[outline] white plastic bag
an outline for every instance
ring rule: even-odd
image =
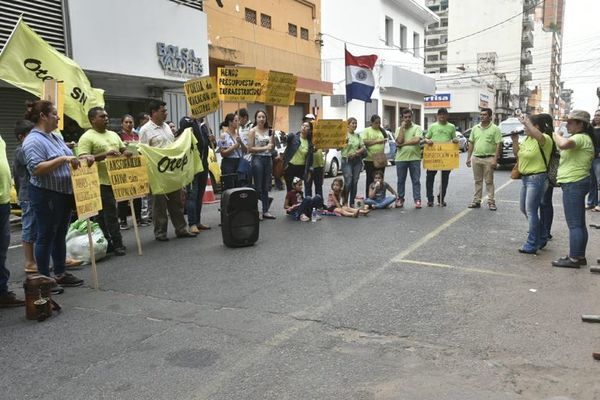
[[[74,259],[89,263],[91,262],[89,250],[89,242],[87,232],[87,220],[79,220],[70,225],[66,238],[67,256]],[[97,261],[105,257],[107,252],[108,243],[97,223],[92,223],[92,238],[94,245],[95,259]]]

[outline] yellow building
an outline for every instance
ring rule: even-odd
[[[252,121],[257,109],[266,108],[270,122],[276,115],[276,119],[272,124],[274,128],[288,132],[299,130],[302,117],[308,113],[317,111],[314,104],[310,104],[310,94],[332,95],[332,83],[321,81],[320,4],[320,0],[241,0],[237,2],[223,2],[223,7],[219,7],[216,2],[204,2],[204,10],[208,18],[209,62],[211,76],[216,76],[218,67],[233,65],[253,67],[263,70],[271,70],[292,73],[298,77],[295,105],[288,107],[274,107],[261,104],[240,104],[239,107],[247,107]],[[238,104],[224,104],[224,113],[233,112],[238,108]]]

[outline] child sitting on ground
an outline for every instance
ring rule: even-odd
[[[318,209],[323,207],[323,200],[320,195],[316,195],[313,197],[304,197],[302,189],[303,182],[301,178],[297,177],[294,177],[292,183],[293,189],[287,193],[285,200],[284,207],[287,214],[291,216],[295,220],[299,220],[303,222],[311,221],[312,209]],[[317,214],[317,219],[320,220],[321,216]]]
[[[335,178],[332,183],[331,187],[332,191],[329,193],[328,200],[327,209],[329,212],[333,212],[338,216],[355,217],[355,218],[359,216],[359,214],[366,215],[368,214],[370,210],[361,210],[344,205],[343,194],[344,182],[342,178]]]
[[[381,171],[375,171],[373,175],[374,182],[369,185],[369,194],[368,198],[364,200],[364,203],[374,209],[393,208],[395,202],[398,197],[396,191],[387,183],[383,181],[383,175]],[[389,190],[395,196],[385,196],[387,190]]]

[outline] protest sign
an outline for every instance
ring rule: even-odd
[[[216,111],[219,107],[219,100],[216,82],[214,77],[204,77],[188,81],[184,85],[184,89],[188,105],[193,118],[200,118]]]
[[[256,102],[258,98],[261,94],[267,78],[267,72],[253,68],[241,67],[223,67],[218,69],[218,86],[219,100],[227,102],[247,102],[252,103]]]
[[[292,74],[288,73],[273,71],[269,71],[267,77],[266,83],[260,95],[256,101],[271,105],[285,106],[294,105],[295,103],[295,94],[297,82],[297,77]]]
[[[114,195],[116,201],[122,201],[142,197],[149,194],[149,183],[148,172],[144,156],[132,156],[130,157],[107,157],[105,163]]]
[[[459,152],[458,143],[435,143],[432,145],[425,145],[423,155],[423,168],[430,170],[450,170],[459,168]]]
[[[102,210],[102,203],[100,193],[100,185],[97,166],[96,162],[89,167],[85,161],[82,161],[78,168],[74,169],[70,163],[71,177],[77,212],[79,219],[85,219],[97,215],[99,210]]]
[[[315,147],[319,149],[336,148],[343,148],[346,144],[346,139],[348,130],[347,125],[347,121],[341,120],[317,120],[313,122],[313,143]]]
[[[64,127],[64,83],[52,79],[44,81],[43,91],[41,99],[50,101],[54,104],[57,109],[59,119],[58,124],[58,129],[63,131]]]

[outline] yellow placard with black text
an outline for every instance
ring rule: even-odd
[[[345,146],[348,129],[347,121],[341,120],[317,120],[313,122],[313,145],[318,149],[341,148]]]
[[[149,179],[145,156],[132,156],[130,157],[107,157],[105,163],[114,195],[116,201],[122,201],[142,197],[150,193]]]
[[[95,163],[90,166],[84,161],[75,170],[70,164],[71,178],[75,200],[78,219],[84,219],[92,217],[98,214],[98,211],[102,210],[102,204],[100,192],[100,185],[98,173],[97,164]]]
[[[218,95],[220,100],[226,102],[245,102],[252,103],[256,102],[263,90],[267,77],[267,72],[253,68],[243,67],[223,67],[218,69],[217,84],[218,82]]]
[[[209,76],[187,81],[184,85],[184,89],[188,105],[193,118],[200,118],[205,116],[218,110],[219,106],[219,98],[215,78]]]
[[[256,101],[270,105],[285,106],[295,105],[295,95],[298,76],[288,73],[273,71],[269,71],[267,77],[266,83],[261,94]]]
[[[450,170],[459,168],[459,152],[458,143],[434,143],[433,145],[424,145],[423,156],[423,168],[430,170]]]

